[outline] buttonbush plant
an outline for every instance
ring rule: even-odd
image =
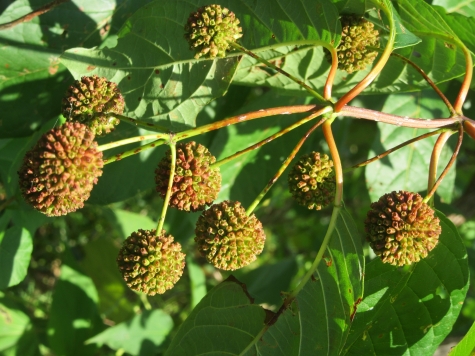
[[[0,126],[0,353],[7,355],[292,355],[432,355],[447,338],[461,340],[450,355],[468,355],[475,350],[475,296],[469,272],[475,267],[475,189],[475,128],[472,87],[475,12],[470,5],[446,0],[233,0],[204,4],[196,0],[37,2],[18,0],[9,5],[0,5],[0,102],[2,106]]]

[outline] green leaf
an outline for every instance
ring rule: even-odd
[[[129,290],[122,278],[118,268],[116,260],[119,252],[119,248],[112,238],[104,236],[89,242],[84,247],[84,258],[81,260],[80,265],[84,271],[93,281],[99,297],[99,301],[98,305],[99,311],[104,317],[117,323],[129,319],[133,314],[134,305],[127,293]]]
[[[2,61],[0,68],[0,101],[2,105],[2,129],[0,133],[0,137],[22,136],[30,134],[36,130],[40,125],[60,113],[60,102],[71,79],[64,66],[60,64],[59,57],[62,51],[66,48],[79,45],[92,46],[99,44],[104,36],[98,29],[106,24],[112,15],[115,7],[115,0],[103,0],[100,7],[95,0],[81,1],[81,10],[72,2],[67,2],[49,12],[31,20],[0,32],[0,57]],[[27,14],[43,4],[26,0],[19,0],[11,4],[0,16],[0,23],[5,23],[16,19]],[[47,88],[47,90],[38,90],[38,88]]]
[[[126,238],[139,229],[150,230],[156,228],[157,224],[147,216],[124,210],[120,209],[115,209],[111,212],[113,212],[118,226],[122,232],[122,237]]]
[[[201,267],[195,263],[192,258],[188,257],[186,259],[186,266],[188,270],[190,278],[191,300],[191,307],[194,308],[203,298],[207,294],[206,281],[206,277]]]
[[[466,249],[453,224],[439,211],[437,215],[441,221],[442,232],[437,245],[427,258],[407,268],[399,268],[383,263],[377,258],[367,265],[365,276],[365,297],[358,307],[345,349],[346,355],[368,355],[372,354],[397,355],[407,354],[422,355],[432,355],[438,346],[450,332],[459,314],[468,289],[469,275]]]
[[[295,258],[286,258],[275,263],[262,265],[248,272],[241,270],[236,271],[235,275],[241,282],[245,283],[250,294],[255,298],[255,302],[260,304],[265,303],[269,305],[274,305],[279,306],[282,302],[281,292],[286,291],[290,289],[291,282],[298,270],[297,262]]]
[[[130,320],[111,327],[86,341],[86,344],[97,344],[101,346],[105,344],[114,350],[122,350],[132,355],[147,355],[156,354],[158,346],[162,344],[166,337],[173,328],[173,321],[171,317],[162,310],[151,310],[135,316]]]
[[[264,325],[266,315],[265,310],[258,305],[253,304],[252,299],[247,293],[245,286],[231,276],[211,290],[194,309],[178,330],[165,355],[193,356],[212,352],[216,354],[239,354],[252,342]]]
[[[53,293],[53,297],[48,325],[48,339],[50,347],[57,355],[77,356],[92,355],[96,354],[97,348],[95,345],[85,345],[84,342],[101,331],[104,327],[97,308],[98,300],[98,296],[93,281],[88,277],[67,265],[63,261],[60,278],[56,283]]]
[[[0,354],[3,356],[14,356],[18,355],[27,356],[35,356],[40,355],[38,348],[38,340],[30,318],[22,311],[18,307],[11,299],[0,293]]]
[[[367,166],[365,171],[367,187],[372,201],[376,201],[383,195],[395,190],[405,190],[415,192],[427,190],[427,178],[429,170],[429,158],[438,135],[435,135],[402,148],[388,156],[371,163]],[[428,91],[421,94],[396,94],[388,96],[381,111],[407,117],[420,117],[424,119],[442,118],[448,115],[445,105],[436,94]],[[378,123],[380,134],[374,141],[368,157],[372,158],[390,148],[429,131],[421,129],[414,129]],[[454,190],[455,170],[453,166],[443,181],[437,192],[447,204],[451,202]],[[445,145],[440,158],[437,171],[439,176],[453,153],[449,145]]]
[[[475,16],[475,1],[471,0],[459,1],[461,0],[432,0],[432,5],[435,5],[443,7],[447,13],[458,13],[467,17],[471,17]]]
[[[9,228],[5,231],[0,233],[0,290],[20,283],[25,278],[33,249],[32,237],[28,230],[19,226],[14,226]]]
[[[473,355],[474,352],[475,354],[475,323],[473,323],[471,328],[470,329],[461,341],[449,352],[449,356],[460,356]]]

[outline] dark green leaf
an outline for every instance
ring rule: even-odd
[[[32,238],[28,230],[19,226],[14,226],[2,232],[0,230],[0,290],[20,283],[25,278],[30,260],[33,247]]]
[[[442,232],[438,244],[428,257],[408,268],[399,268],[382,263],[380,259],[376,259],[367,265],[365,276],[365,297],[358,308],[345,349],[346,354],[351,355],[399,355],[407,353],[417,355],[432,355],[450,331],[460,311],[468,289],[468,267],[466,250],[456,228],[443,214],[438,212],[437,214],[441,221]]]
[[[76,355],[81,356],[94,355],[98,349],[95,345],[85,345],[84,342],[101,331],[104,327],[97,308],[98,300],[98,296],[92,280],[88,277],[65,264],[61,266],[61,275],[55,286],[48,325],[48,337],[50,348],[59,356],[72,356]]]
[[[161,345],[173,327],[173,321],[171,317],[162,310],[153,310],[151,311],[146,311],[139,315],[134,316],[131,320],[116,325],[107,329],[86,341],[86,344],[96,344],[100,346],[105,344],[114,350],[122,350],[132,355],[151,355],[157,353],[157,347]]]
[[[178,330],[165,355],[195,356],[206,353],[225,354],[239,354],[252,342],[264,325],[266,314],[264,309],[253,303],[244,286],[234,278],[230,277],[210,291],[195,308]]]

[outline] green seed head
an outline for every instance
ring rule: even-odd
[[[95,75],[91,76],[84,76],[71,85],[67,91],[62,103],[62,115],[69,121],[75,121],[80,122],[86,125],[97,135],[102,135],[111,132],[114,128],[120,122],[116,115],[121,115],[124,110],[124,100],[116,84],[108,81],[104,78]]]
[[[175,173],[169,205],[183,211],[195,211],[202,210],[216,199],[221,186],[221,177],[219,169],[210,167],[217,159],[202,145],[195,142],[189,142],[187,143],[178,143],[176,147],[177,155]],[[156,189],[164,199],[166,194],[169,180],[171,161],[171,152],[169,149],[164,158],[159,162],[158,167],[155,171]]]
[[[362,16],[354,15],[348,15],[341,18],[342,28],[342,36],[341,41],[336,50],[338,57],[338,68],[349,73],[365,69],[367,65],[371,64],[377,56],[378,52],[367,47],[379,47],[379,32],[374,29],[374,24],[366,20]],[[326,51],[327,60],[331,63],[331,57],[330,52]]]
[[[289,189],[293,197],[300,205],[305,206],[309,209],[319,210],[333,202],[335,194],[335,174],[333,168],[333,163],[326,154],[322,155],[316,151],[309,154],[303,155],[290,171],[288,178]]]
[[[265,234],[261,223],[253,214],[247,217],[245,209],[241,206],[240,202],[224,201],[213,205],[202,213],[197,222],[195,230],[196,235],[195,240],[201,253],[208,261],[216,267],[225,270],[235,270],[243,267],[253,262],[263,249],[265,241]]]
[[[426,257],[431,250],[437,245],[439,236],[441,233],[440,220],[434,216],[434,211],[423,200],[419,194],[405,191],[393,192],[382,196],[377,202],[371,204],[371,209],[368,213],[365,222],[366,237],[375,253],[381,258],[383,262],[398,266],[409,265]]]
[[[240,21],[236,18],[234,13],[229,10],[218,5],[213,4],[199,8],[197,12],[191,13],[185,26],[185,38],[189,43],[191,49],[195,51],[195,58],[197,59],[203,56],[211,58],[221,57],[225,57],[225,52],[231,48],[230,43],[234,42],[242,37],[242,29],[239,25]]]
[[[101,152],[97,150],[97,144],[94,140],[95,136],[84,124],[68,122],[58,128],[55,128],[44,134],[32,149],[26,153],[21,167],[18,173],[20,189],[26,201],[39,211],[49,216],[58,216],[67,214],[83,207],[84,203],[88,198],[94,185],[102,174],[103,161]]]
[[[156,236],[156,230],[144,230],[140,229],[134,232],[125,240],[117,258],[118,267],[128,287],[136,291],[152,296],[156,294],[163,294],[167,290],[172,288],[182,275],[185,264],[185,254],[181,252],[181,245],[174,241],[173,236],[169,235],[163,230],[159,236]]]

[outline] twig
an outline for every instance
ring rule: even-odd
[[[176,165],[176,147],[175,143],[170,140],[169,145],[171,152],[171,157],[170,172],[168,185],[163,205],[162,210],[158,223],[156,232],[156,236],[160,235],[163,227],[166,215],[167,210],[172,192],[173,184],[175,175]]]
[[[451,114],[451,116],[456,116],[457,114],[455,110],[450,102],[437,86],[418,65],[409,59],[397,53],[394,52],[390,55],[400,59],[413,67],[424,79],[434,90],[444,102]]]
[[[441,152],[446,142],[449,138],[452,133],[453,132],[447,131],[441,134],[437,139],[432,151],[430,162],[428,178],[428,186],[427,191],[429,192],[434,185],[437,177],[437,168]],[[431,201],[432,203],[432,198]]]
[[[426,138],[440,133],[446,130],[448,130],[444,128],[420,135],[412,139],[406,141],[392,148],[365,161],[355,165],[347,169],[345,169],[345,173],[346,172],[350,170],[362,167],[367,165],[375,161],[385,157],[395,151],[412,143]]]
[[[447,174],[454,162],[459,152],[463,139],[463,128],[461,124],[458,129],[459,133],[457,144],[451,158],[443,171],[436,182],[435,183],[430,191],[424,199],[423,201],[427,203],[431,198],[434,194],[443,179]]]
[[[68,0],[55,0],[51,2],[15,20],[7,23],[1,24],[0,25],[0,30],[3,30],[11,28],[21,23],[27,22],[32,20],[34,18],[45,13],[62,4],[63,3],[70,1]]]

